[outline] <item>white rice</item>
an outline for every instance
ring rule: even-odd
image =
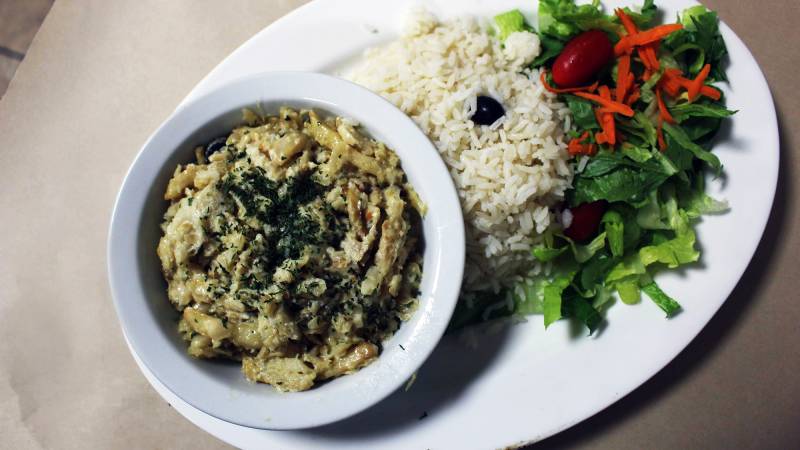
[[[527,69],[526,65],[540,53],[537,36],[530,33],[515,33],[502,45],[474,20],[464,19],[440,23],[427,12],[416,10],[411,15],[402,37],[386,46],[367,50],[362,62],[348,77],[382,95],[412,117],[438,148],[457,187],[467,226],[467,264],[464,283],[465,292],[511,286],[523,276],[536,274],[540,269],[529,251],[554,220],[551,207],[561,202],[572,179],[566,148],[564,131],[569,125],[569,109],[541,86],[538,71]],[[477,95],[489,95],[502,103],[506,112],[502,118],[489,126],[477,126],[469,119],[475,110]]]

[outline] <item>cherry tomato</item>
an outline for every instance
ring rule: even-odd
[[[601,220],[607,208],[607,202],[601,200],[589,203],[585,203],[570,209],[572,216],[572,221],[570,225],[564,232],[566,236],[578,242],[583,242],[588,240],[596,235]]]
[[[589,83],[614,57],[614,52],[612,44],[605,32],[597,30],[591,30],[582,33],[570,40],[556,59],[552,68],[553,80],[562,88],[578,87]]]

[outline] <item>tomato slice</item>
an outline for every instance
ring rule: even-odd
[[[602,200],[583,204],[570,209],[572,216],[572,221],[569,227],[564,231],[564,235],[577,242],[584,242],[596,236],[600,222],[608,206],[607,201]]]

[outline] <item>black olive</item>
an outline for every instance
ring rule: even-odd
[[[477,108],[471,119],[475,123],[479,125],[491,125],[499,119],[506,113],[503,107],[498,101],[491,97],[485,96],[477,96]]]
[[[222,137],[219,137],[213,140],[206,145],[204,153],[205,158],[209,159],[212,154],[215,153],[225,147],[227,139],[227,135]]]

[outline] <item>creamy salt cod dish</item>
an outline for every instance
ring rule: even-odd
[[[408,182],[395,153],[379,142],[363,136],[355,125],[342,117],[321,117],[314,111],[298,111],[283,107],[278,115],[262,117],[246,110],[247,124],[195,150],[196,162],[177,167],[163,197],[171,202],[164,216],[163,235],[156,249],[168,284],[168,298],[182,314],[178,327],[192,357],[240,360],[247,380],[269,384],[282,391],[299,391],[311,388],[315,382],[349,374],[377,359],[381,346],[416,309],[422,270],[421,216],[426,208]]]
[[[658,271],[695,263],[699,258],[694,227],[701,215],[726,212],[727,204],[705,195],[706,173],[721,174],[722,163],[710,150],[722,122],[732,115],[715,83],[726,81],[722,61],[727,53],[716,14],[699,5],[681,12],[676,23],[656,24],[657,8],[652,0],[607,14],[599,2],[577,5],[573,0],[539,0],[537,28],[515,9],[486,20],[468,17],[443,22],[424,10],[412,10],[399,39],[368,51],[346,76],[384,97],[409,116],[434,143],[457,189],[465,222],[467,257],[460,299],[449,330],[495,319],[543,315],[545,327],[562,318],[580,322],[592,333],[602,324],[605,309],[618,299],[627,304],[638,303],[643,293],[669,317],[680,310],[680,304],[661,289],[652,276]],[[305,390],[318,381],[354,372],[377,358],[385,341],[415,312],[421,268],[419,220],[426,208],[409,184],[392,150],[361,135],[355,125],[342,118],[320,118],[313,112],[284,109],[277,117],[251,117],[250,124],[197,150],[196,163],[178,167],[165,195],[170,202],[158,251],[169,286],[169,299],[182,314],[179,329],[193,357],[241,360],[245,377],[286,390]]]

